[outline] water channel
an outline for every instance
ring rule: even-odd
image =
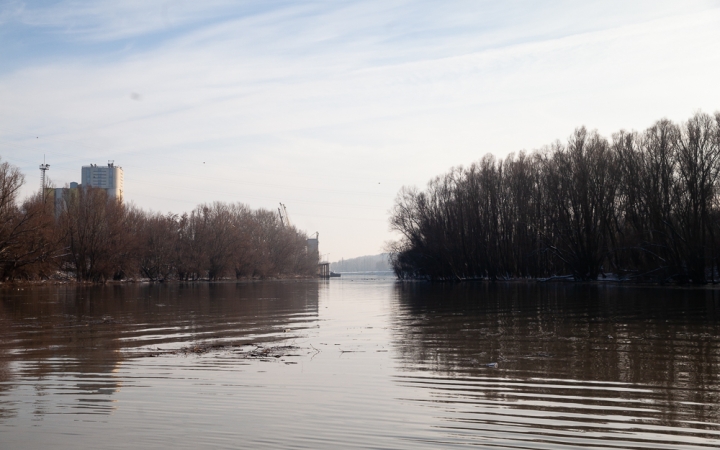
[[[523,449],[704,449],[720,447],[720,290],[532,283],[431,285],[423,283],[396,283],[391,277],[374,274],[344,274],[342,279],[202,284],[138,284],[95,286],[20,286],[0,288],[0,449],[171,449],[427,449],[454,448]]]

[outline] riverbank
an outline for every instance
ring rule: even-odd
[[[318,279],[318,276],[300,275],[277,275],[279,276],[261,277],[225,278],[214,280],[206,278],[191,280],[152,280],[148,278],[129,278],[121,280],[90,281],[73,279],[71,278],[37,280],[18,280],[0,281],[0,287],[5,286],[31,286],[54,285],[118,285],[143,283],[148,284],[173,284],[196,283],[218,283],[241,282],[277,281],[298,280],[305,280]]]
[[[691,289],[720,289],[720,280],[713,282],[709,282],[702,284],[664,282],[620,279],[613,277],[602,278],[597,280],[576,280],[570,275],[545,278],[508,278],[493,280],[485,278],[467,278],[445,279],[407,278],[395,280],[404,283],[452,284],[469,284],[473,283],[486,284],[546,284],[550,285],[554,284],[581,285],[609,285],[625,287],[653,287],[668,288]]]

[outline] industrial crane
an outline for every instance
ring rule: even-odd
[[[281,223],[284,227],[291,227],[291,225],[287,211],[286,206],[282,203],[278,203],[281,205],[278,209],[279,218]]]

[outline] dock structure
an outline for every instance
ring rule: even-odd
[[[318,274],[319,278],[328,279],[330,278],[330,263],[328,262],[319,262],[318,265]]]

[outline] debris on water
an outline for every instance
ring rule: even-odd
[[[178,355],[187,356],[192,354],[197,355],[201,355],[213,352],[230,352],[234,355],[248,359],[259,359],[265,361],[276,360],[283,357],[300,357],[302,348],[291,345],[285,345],[265,346],[257,344],[218,342],[199,342],[173,350],[162,350],[158,347],[154,350],[137,354],[138,357],[155,357],[163,355]]]
[[[102,318],[98,319],[93,319],[86,321],[84,325],[87,326],[107,325],[116,324],[118,323],[112,317],[108,316],[103,316]]]
[[[243,354],[245,358],[279,358],[287,356],[300,356],[290,354],[291,351],[297,350],[301,349],[299,347],[290,345],[282,346],[274,346],[264,347],[259,345],[254,349]]]
[[[175,351],[171,351],[170,354],[180,354],[184,355],[193,354],[202,354],[207,353],[213,350],[219,350],[224,348],[226,346],[223,344],[201,343],[197,343],[192,345],[181,348]]]

